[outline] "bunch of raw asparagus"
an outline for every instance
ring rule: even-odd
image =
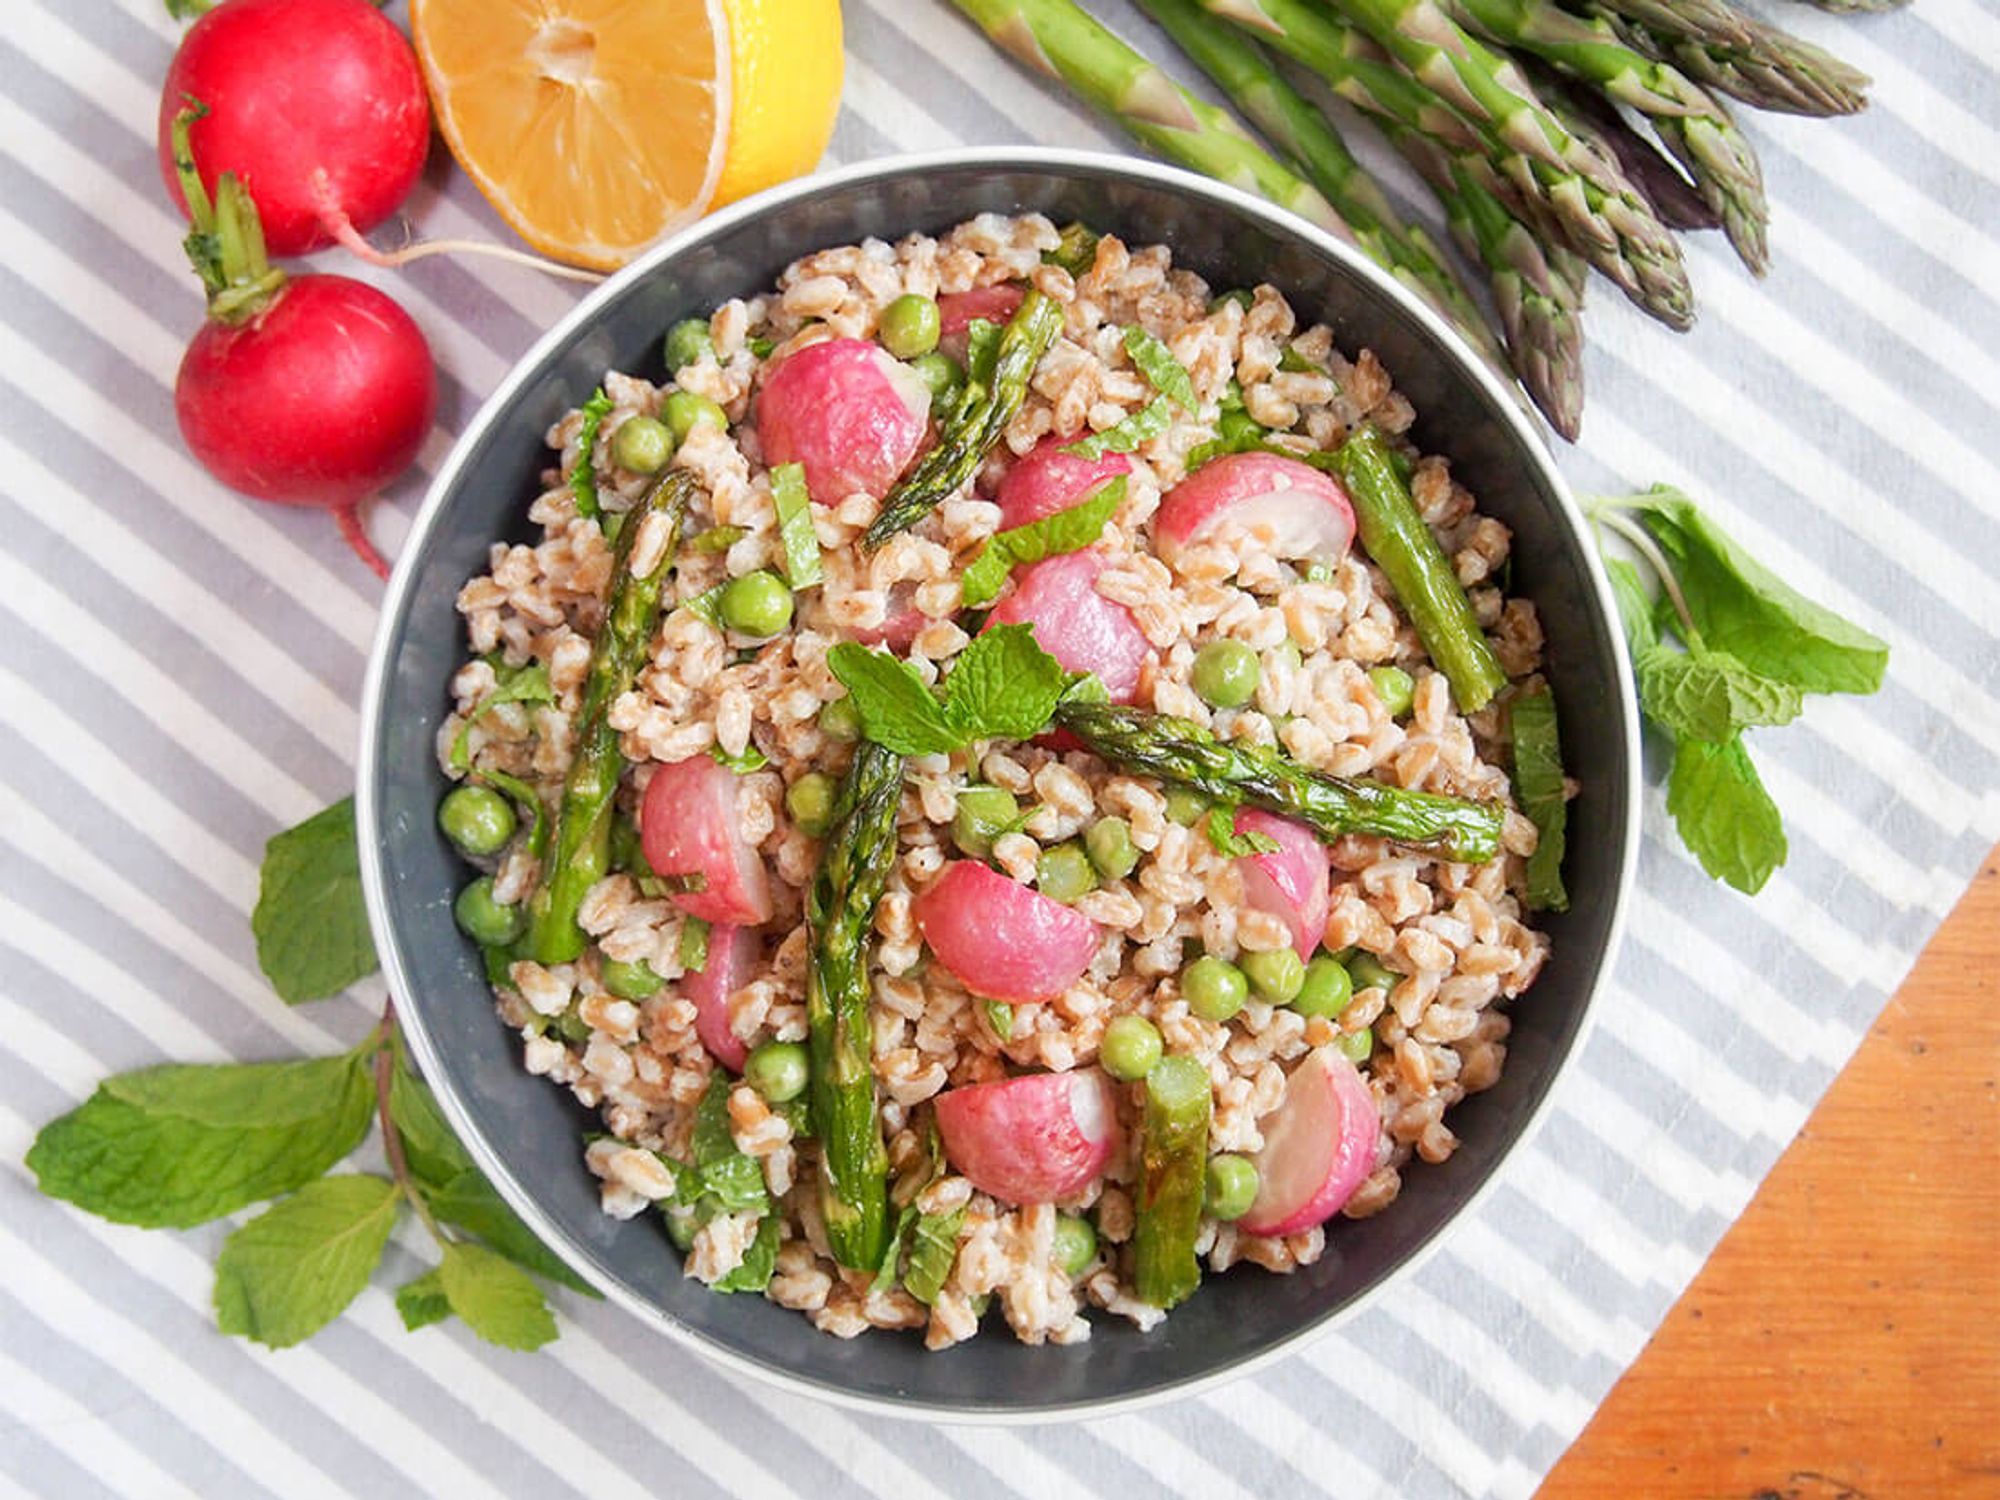
[[[1265,196],[1351,242],[1432,305],[1483,355],[1512,373],[1557,431],[1574,440],[1583,410],[1580,315],[1588,268],[1600,270],[1638,306],[1677,331],[1691,326],[1695,307],[1676,231],[1720,228],[1753,273],[1765,271],[1767,211],[1759,163],[1723,96],[1760,108],[1824,117],[1863,109],[1867,77],[1819,48],[1720,0],[1136,0],[1265,137],[1262,145],[1230,114],[1196,97],[1073,0],[952,0],[998,44],[1105,112],[1156,155]],[[1286,76],[1279,54],[1372,120],[1436,193],[1454,239],[1489,281],[1493,320],[1422,225],[1405,220],[1354,157],[1331,120]],[[1811,0],[1829,10],[1882,9],[1900,0]]]

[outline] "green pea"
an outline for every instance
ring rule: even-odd
[[[695,426],[705,424],[725,429],[728,425],[727,414],[713,400],[689,391],[676,390],[667,397],[662,409],[662,414],[677,446],[686,442],[688,435]]]
[[[1116,1079],[1129,1082],[1144,1079],[1164,1053],[1162,1037],[1156,1026],[1143,1016],[1127,1013],[1110,1021],[1101,1039],[1099,1061],[1106,1072]]]
[[[1205,1177],[1204,1207],[1206,1212],[1219,1220],[1234,1221],[1247,1212],[1255,1201],[1259,1185],[1259,1175],[1254,1164],[1242,1155],[1219,1154],[1209,1159]]]
[[[823,705],[817,719],[820,730],[835,741],[852,742],[860,738],[861,726],[859,712],[850,696],[844,695]]]
[[[1192,683],[1197,694],[1213,707],[1225,709],[1239,708],[1249,703],[1255,694],[1261,672],[1256,652],[1244,642],[1231,639],[1210,641],[1195,654],[1192,670]]]
[[[1036,883],[1042,894],[1064,904],[1071,904],[1098,886],[1097,875],[1084,847],[1072,839],[1044,850],[1037,860]]]
[[[919,375],[931,393],[934,405],[943,403],[964,384],[963,368],[948,355],[936,351],[922,355],[909,362],[912,370]]]
[[[1099,876],[1105,879],[1121,879],[1130,874],[1138,861],[1138,851],[1132,840],[1129,823],[1121,817],[1104,817],[1094,822],[1085,834],[1085,849],[1091,864]]]
[[[1166,814],[1171,821],[1182,826],[1191,826],[1207,812],[1210,806],[1209,799],[1193,789],[1178,785],[1171,785],[1165,791]]]
[[[1097,1235],[1091,1223],[1083,1217],[1058,1213],[1052,1239],[1052,1255],[1057,1266],[1071,1279],[1081,1274],[1095,1259],[1097,1251]]]
[[[644,1000],[659,990],[664,981],[645,961],[629,962],[606,960],[600,964],[600,978],[606,990],[618,998],[635,1001]]]
[[[725,588],[719,600],[719,617],[728,628],[753,637],[769,637],[781,631],[790,623],[793,612],[793,596],[789,587],[774,572],[760,571],[733,579]]]
[[[890,354],[899,359],[912,359],[931,353],[938,344],[941,327],[940,311],[936,300],[916,293],[907,293],[897,297],[882,311],[879,328],[880,342]]]
[[[1388,992],[1401,982],[1404,976],[1388,967],[1377,957],[1365,952],[1358,952],[1346,964],[1356,992],[1376,987]]]
[[[1225,304],[1234,303],[1247,311],[1254,303],[1254,294],[1247,288],[1236,288],[1217,295],[1211,299],[1208,305],[1208,312],[1213,313],[1219,311]]]
[[[506,845],[516,829],[516,817],[512,806],[503,796],[484,786],[464,785],[456,788],[443,799],[439,811],[440,828],[457,849],[466,855],[483,856],[494,854]]]
[[[1268,431],[1240,408],[1225,407],[1221,412],[1217,425],[1218,434],[1225,443],[1233,445],[1247,444],[1261,439]]]
[[[1291,1001],[1291,1008],[1306,1017],[1336,1017],[1345,1010],[1353,998],[1354,986],[1350,973],[1337,959],[1323,955],[1315,958],[1306,966],[1301,987]]]
[[[1393,718],[1400,718],[1410,711],[1414,696],[1414,681],[1409,673],[1395,666],[1383,666],[1370,669],[1368,676],[1383,709]]]
[[[674,437],[666,425],[651,417],[635,416],[620,425],[613,437],[612,454],[615,463],[622,468],[636,473],[654,474],[664,467],[674,452]]]
[[[809,1082],[809,1059],[806,1047],[798,1043],[773,1040],[762,1043],[751,1051],[745,1061],[743,1077],[768,1103],[786,1103],[804,1094]]]
[[[494,947],[507,945],[519,937],[525,925],[524,914],[518,906],[504,904],[495,899],[493,878],[486,876],[474,880],[461,891],[454,905],[454,915],[460,929],[469,937],[485,946]]]
[[[674,323],[666,336],[664,350],[666,366],[670,372],[715,356],[715,351],[711,340],[708,320],[690,318]]]
[[[1226,1022],[1241,1010],[1248,997],[1248,982],[1244,972],[1232,963],[1212,955],[1205,955],[1189,966],[1182,976],[1182,990],[1191,1011],[1200,1018],[1214,1022]]]
[[[826,773],[815,771],[803,775],[787,789],[785,799],[787,810],[794,823],[809,836],[816,838],[823,836],[831,825],[838,784]]]
[[[1343,1056],[1357,1065],[1367,1062],[1374,1049],[1374,1035],[1371,1027],[1362,1027],[1358,1031],[1340,1034],[1335,1044]]]
[[[954,844],[971,858],[984,859],[990,857],[994,840],[1019,823],[1020,808],[1013,795],[1002,788],[978,785],[965,787],[958,794],[952,828]]]
[[[1288,946],[1279,949],[1246,953],[1240,962],[1251,987],[1260,998],[1276,1004],[1284,1004],[1298,995],[1305,981],[1306,966],[1294,948]]]

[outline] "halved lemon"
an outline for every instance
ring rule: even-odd
[[[412,29],[439,126],[455,158],[502,217],[538,251],[569,263],[610,270],[711,207],[811,169],[824,151],[838,105],[842,72],[839,0],[412,0]]]

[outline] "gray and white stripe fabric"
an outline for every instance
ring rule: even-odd
[[[350,789],[357,693],[379,593],[321,514],[252,505],[207,480],[179,446],[169,390],[201,308],[153,157],[155,101],[178,31],[157,0],[9,0],[0,48],[0,788],[0,1258],[0,1472],[27,1495],[763,1495],[947,1497],[1072,1494],[1526,1496],[1639,1349],[1834,1076],[2000,828],[2000,116],[2000,13],[1981,0],[1924,0],[1900,15],[1842,22],[1793,5],[1782,18],[1879,80],[1871,112],[1839,124],[1755,116],[1775,211],[1773,276],[1754,284],[1712,235],[1691,251],[1704,317],[1691,337],[1670,336],[1606,294],[1592,306],[1586,442],[1564,460],[1581,489],[1669,480],[1698,496],[1781,573],[1895,643],[1890,684],[1872,700],[1825,699],[1754,747],[1791,830],[1791,862],[1754,902],[1710,884],[1674,843],[1654,786],[1631,939],[1593,1040],[1537,1142],[1470,1223],[1389,1301],[1292,1360],[1207,1396],[1093,1424],[982,1431],[877,1421],[765,1390],[681,1354],[610,1307],[566,1299],[562,1340],[533,1357],[489,1350],[456,1325],[408,1336],[380,1286],[310,1344],[277,1356],[214,1332],[209,1269],[226,1224],[183,1235],[117,1228],[37,1197],[21,1160],[36,1127],[84,1099],[101,1075],[162,1060],[244,1059],[351,1043],[380,1009],[380,987],[288,1012],[259,978],[247,921],[263,840]],[[847,0],[849,83],[830,161],[968,143],[1122,144],[990,49],[942,0]],[[526,270],[428,261],[393,282],[447,372],[426,470],[510,363],[577,293]],[[506,235],[440,150],[412,212],[427,235]],[[393,552],[425,484],[414,474],[371,517],[377,541]],[[1093,7],[1164,59],[1167,44],[1122,3]]]

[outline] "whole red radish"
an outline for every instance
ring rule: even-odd
[[[979,1189],[1007,1202],[1026,1204],[1054,1202],[1076,1196],[1103,1171],[1115,1144],[1117,1122],[1111,1085],[1103,1072],[1090,1069],[1064,1073],[1038,1073],[953,1089],[936,1096],[937,1125],[948,1161]]]
[[[185,213],[189,206],[174,146],[174,122],[191,100],[208,108],[190,135],[206,191],[213,193],[225,173],[244,183],[262,219],[268,250],[284,258],[322,248],[348,232],[358,236],[388,218],[408,197],[423,169],[431,121],[419,65],[408,40],[366,0],[225,0],[191,27],[172,62],[161,98],[157,152],[168,191]]]
[[[198,112],[190,107],[176,123],[194,229],[186,244],[209,295],[209,318],[190,343],[176,376],[175,405],[182,436],[199,463],[223,483],[260,500],[330,509],[357,555],[382,577],[389,570],[362,533],[357,508],[410,466],[430,429],[438,397],[430,346],[413,321],[388,295],[350,278],[323,274],[289,279],[268,263],[255,209],[237,178],[224,173],[212,205],[186,153],[187,128]]]

